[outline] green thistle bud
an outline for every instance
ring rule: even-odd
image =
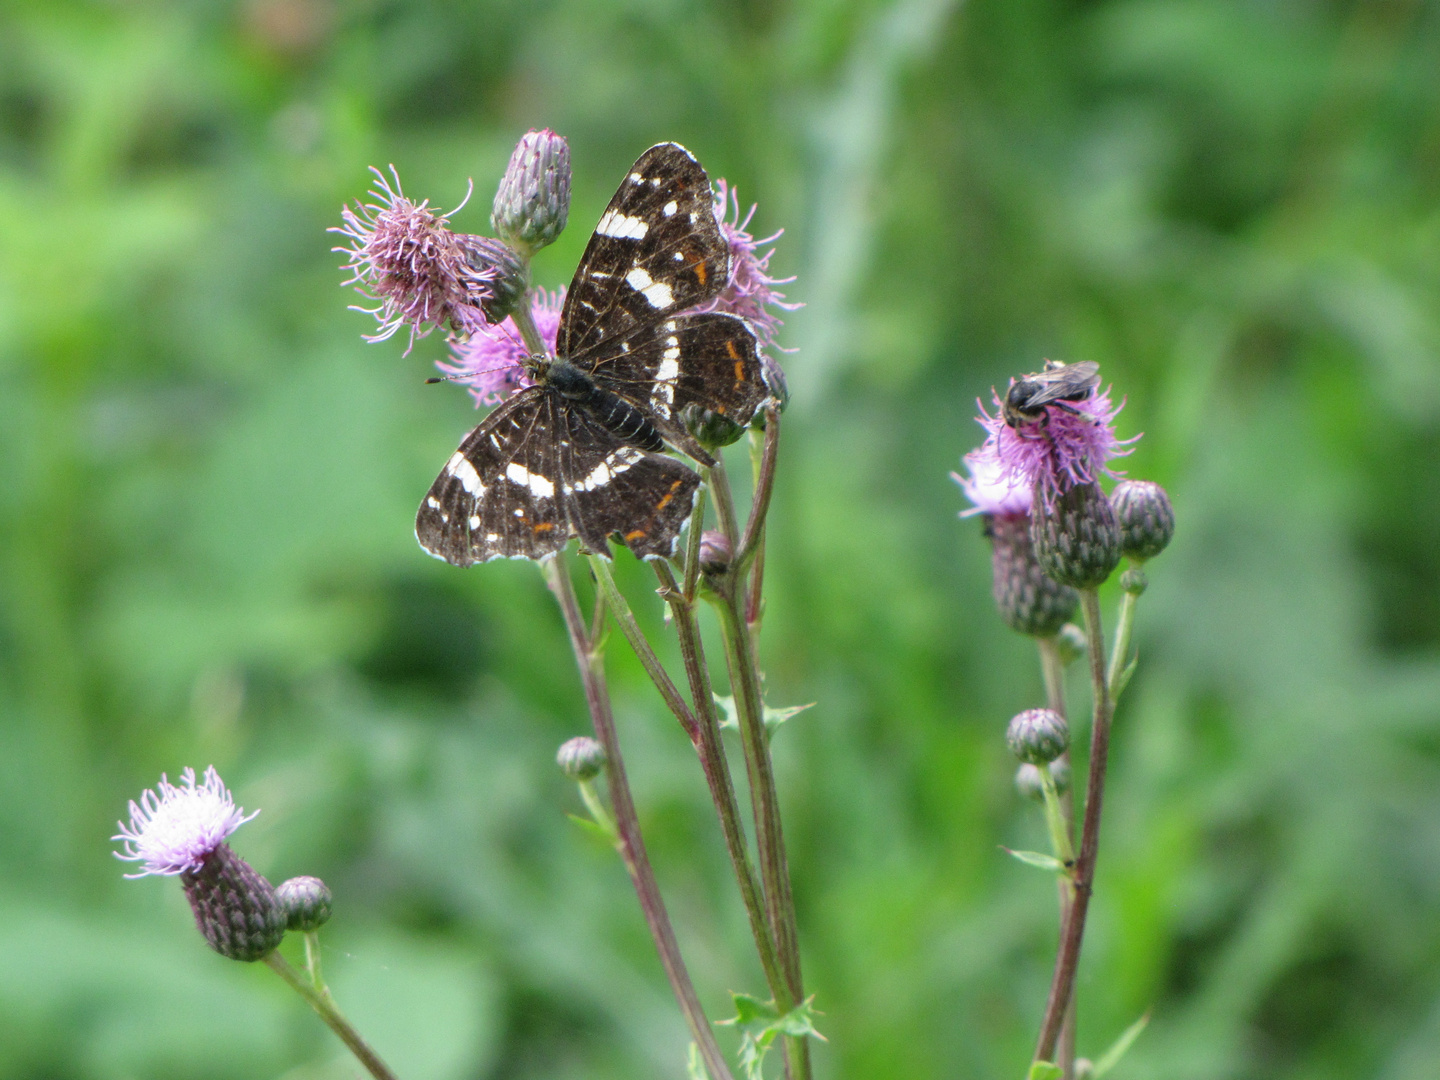
[[[1062,665],[1068,666],[1078,659],[1086,655],[1088,651],[1088,643],[1084,630],[1074,623],[1066,623],[1056,636],[1057,648]]]
[[[228,958],[248,962],[262,959],[279,945],[286,930],[286,913],[277,900],[274,887],[225,844],[220,844],[206,856],[198,869],[181,872],[180,878],[200,931],[215,951]]]
[[[1121,552],[1120,528],[1108,499],[1099,485],[1092,482],[1072,485],[1047,497],[1037,488],[1031,516],[1030,536],[1039,564],[1053,580],[1077,589],[1092,589],[1103,583],[1119,563]]]
[[[288,929],[303,932],[314,932],[330,920],[332,912],[332,899],[330,891],[321,879],[310,876],[300,876],[283,881],[275,890],[277,899],[286,914]]]
[[[1175,526],[1173,509],[1167,494],[1161,485],[1149,481],[1127,480],[1116,485],[1110,498],[1122,535],[1121,544],[1124,555],[1137,562],[1151,558],[1163,551],[1173,537]]]
[[[682,410],[682,420],[686,428],[707,451],[713,451],[736,442],[745,430],[727,417],[714,411],[703,409],[692,403]]]
[[[589,737],[581,736],[573,738],[562,744],[557,753],[557,763],[565,775],[576,781],[592,780],[604,768],[607,759],[604,749],[598,741]]]
[[[554,241],[566,225],[570,200],[571,172],[568,144],[564,138],[548,130],[531,131],[522,137],[513,153],[493,204],[491,222],[497,234],[528,255]]]
[[[1006,740],[1011,751],[1023,762],[1030,764],[1047,764],[1064,754],[1069,745],[1068,727],[1064,718],[1057,712],[1043,707],[1022,712],[1013,717],[1007,729]]]
[[[1138,567],[1131,567],[1122,573],[1120,580],[1121,587],[1126,592],[1138,596],[1142,595],[1148,586],[1148,578],[1144,571]]]
[[[1024,797],[1038,802],[1043,801],[1044,789],[1039,768],[1033,764],[1023,764],[1016,770],[1015,783],[1018,791]],[[1049,764],[1050,773],[1058,793],[1063,794],[1070,789],[1071,772],[1068,760],[1061,756]]]
[[[1078,595],[1074,590],[1055,581],[1046,574],[1036,560],[1030,540],[1028,519],[1024,515],[986,514],[985,529],[992,546],[992,591],[998,609],[1007,625],[1018,632],[1038,637],[1054,635],[1074,614],[1078,604]]]

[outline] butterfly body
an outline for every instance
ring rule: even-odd
[[[716,297],[729,277],[729,252],[715,218],[708,178],[695,158],[677,144],[659,144],[638,159],[598,223],[564,302],[554,356],[533,356],[525,366],[534,384],[509,397],[466,437],[430,489],[416,517],[416,538],[429,553],[459,566],[501,557],[539,559],[555,554],[574,536],[589,550],[608,555],[608,539],[616,535],[641,558],[668,557],[693,506],[700,479],[692,469],[662,452],[669,444],[708,466],[714,460],[686,430],[681,414],[690,406],[723,414],[743,426],[768,396],[754,335],[744,320],[730,314],[691,311]]]

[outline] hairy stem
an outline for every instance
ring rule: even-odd
[[[1065,680],[1065,666],[1060,655],[1058,643],[1054,636],[1036,638],[1048,708],[1062,716],[1066,717]],[[1062,1071],[1062,1080],[1073,1080],[1076,1054],[1076,1000],[1073,992],[1067,1006],[1058,1044],[1058,1062]],[[1066,849],[1070,854],[1062,855],[1058,849],[1055,854],[1063,860],[1073,857],[1074,818],[1072,785],[1059,795],[1059,807]],[[1074,891],[1073,882],[1068,875],[1057,880],[1059,916],[1059,931],[1062,936],[1073,905]],[[1071,762],[1068,750],[1060,759],[1068,766]]]
[[[326,1024],[345,1044],[375,1080],[396,1080],[395,1075],[338,1010],[323,984],[314,985],[297,971],[275,950],[264,958],[264,962],[305,999]]]
[[[1092,588],[1079,591],[1084,612],[1093,695],[1093,716],[1089,766],[1080,847],[1075,869],[1074,900],[1065,923],[1045,1015],[1035,1053],[1035,1060],[1053,1060],[1057,1039],[1072,995],[1095,872],[1111,722],[1112,707],[1105,667],[1103,632],[1097,592]]]
[[[621,856],[630,876],[661,961],[691,1033],[712,1080],[733,1080],[691,981],[646,852],[624,764],[605,679],[602,653],[590,642],[568,571],[558,556],[540,563],[548,584],[560,604],[580,672],[595,733],[607,756],[606,770]]]

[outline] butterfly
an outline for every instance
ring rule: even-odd
[[[586,550],[609,556],[608,540],[614,534],[640,558],[669,558],[694,505],[700,479],[695,471],[664,453],[668,443],[706,466],[715,461],[685,428],[681,414],[692,405],[745,425],[771,393],[765,380],[755,337],[745,320],[726,313],[690,311],[716,297],[728,282],[731,254],[716,220],[708,176],[696,158],[679,144],[659,143],[635,162],[598,222],[565,298],[554,356],[530,356],[525,365],[533,384],[509,397],[463,440],[427,493],[416,518],[419,545],[434,556],[461,567],[500,557],[542,559],[559,551],[575,536]]]

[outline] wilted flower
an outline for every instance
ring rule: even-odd
[[[451,340],[452,355],[449,361],[438,361],[437,366],[448,378],[466,385],[476,400],[477,406],[494,406],[518,389],[532,384],[523,364],[528,357],[528,349],[514,320],[507,317],[502,323],[479,328],[467,338]],[[546,347],[552,354],[555,350],[565,290],[561,289],[551,293],[536,289],[531,296],[532,317]]]
[[[182,786],[172,785],[163,773],[157,789],[144,791],[139,803],[129,802],[130,824],[119,823],[120,831],[112,840],[123,841],[122,850],[115,853],[121,860],[143,863],[143,869],[126,877],[136,878],[151,875],[174,875],[196,870],[241,825],[255,817],[259,811],[247,815],[237,806],[212,765],[205,772],[203,784],[197,786],[194,770],[188,767],[181,774]]]
[[[371,168],[378,182],[371,194],[375,201],[342,208],[343,226],[330,229],[351,239],[351,246],[334,248],[350,257],[343,267],[353,274],[344,284],[352,284],[364,295],[379,302],[378,308],[354,308],[374,315],[381,324],[378,333],[366,337],[367,342],[386,340],[408,324],[412,340],[441,325],[463,333],[478,329],[488,320],[482,306],[495,295],[494,281],[503,272],[483,239],[452,232],[445,212],[430,208],[427,200],[417,204],[404,195],[392,165],[393,186],[378,169]]]
[[[1012,428],[1004,419],[1001,394],[993,393],[995,412],[992,417],[981,403],[979,422],[988,431],[990,451],[1006,473],[1019,478],[1026,486],[1039,490],[1047,503],[1062,488],[1094,482],[1102,474],[1115,475],[1108,467],[1109,460],[1131,452],[1130,446],[1139,436],[1120,441],[1114,431],[1114,420],[1122,406],[1112,406],[1107,390],[1099,390],[1081,401],[1048,404],[1044,419]]]

